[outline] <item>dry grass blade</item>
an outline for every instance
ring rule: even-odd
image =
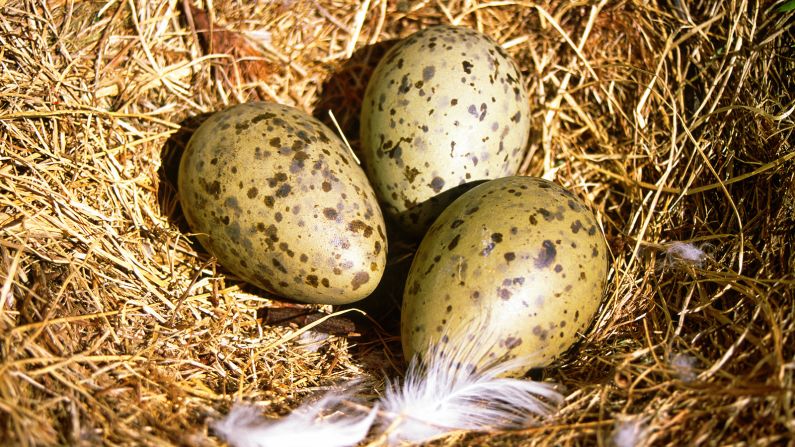
[[[294,305],[244,284],[215,263],[190,236],[180,212],[174,186],[174,162],[204,114],[238,102],[260,99],[295,105],[326,121],[332,111],[344,136],[356,138],[362,97],[370,72],[392,42],[430,24],[453,23],[481,30],[502,44],[521,66],[533,105],[531,142],[521,173],[552,178],[591,203],[609,239],[612,257],[609,293],[595,323],[572,352],[538,375],[564,385],[570,394],[548,424],[515,433],[459,434],[432,442],[436,445],[607,445],[618,440],[622,421],[643,421],[634,442],[658,445],[783,445],[795,437],[795,80],[793,14],[776,1],[673,2],[626,0],[596,2],[279,0],[266,2],[132,1],[113,2],[0,0],[0,438],[4,445],[222,445],[207,426],[240,397],[257,402],[273,416],[283,415],[310,392],[351,379],[367,379],[381,392],[383,365],[405,367],[395,335],[371,323],[353,347],[345,337],[331,336],[314,350],[299,342],[310,328],[271,326],[256,317],[258,308]],[[405,264],[415,246],[390,242],[396,268]],[[685,242],[704,252],[693,262],[669,247]]]

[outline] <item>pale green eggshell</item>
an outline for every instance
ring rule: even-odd
[[[520,165],[529,136],[530,106],[520,73],[515,63],[501,47],[487,37],[471,29],[449,26],[436,26],[419,31],[393,46],[378,64],[368,84],[363,102],[360,127],[362,151],[368,175],[386,213],[396,218],[406,230],[419,236],[456,194],[443,194],[467,182],[515,174]]]
[[[491,358],[530,356],[527,368],[547,365],[572,345],[589,325],[600,304],[606,285],[608,258],[605,239],[592,213],[572,194],[557,184],[533,177],[507,177],[486,182],[465,193],[449,206],[432,225],[419,247],[409,273],[402,307],[401,324],[402,344],[407,358],[425,351],[431,343],[448,342],[444,334],[460,332],[461,327],[488,315],[490,328],[498,341],[490,351]]]
[[[382,214],[366,177],[348,149],[326,126],[298,109],[271,103],[258,102],[234,106],[212,115],[194,133],[182,157],[179,171],[178,188],[186,220],[202,244],[226,268],[250,283],[284,297],[311,303],[342,304],[362,299],[373,291],[383,274],[387,245]]]

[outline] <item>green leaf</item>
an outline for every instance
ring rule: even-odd
[[[795,10],[795,0],[790,0],[779,6],[778,11],[781,12],[789,12]]]

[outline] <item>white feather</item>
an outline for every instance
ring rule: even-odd
[[[380,425],[386,428],[386,440],[392,445],[402,442],[421,442],[457,430],[480,431],[518,429],[533,425],[542,417],[549,415],[564,398],[549,384],[532,381],[498,377],[502,374],[527,363],[528,358],[503,361],[491,361],[487,355],[497,338],[486,329],[488,324],[475,324],[449,336],[448,341],[429,348],[422,361],[415,357],[411,361],[403,384],[389,383],[380,404],[382,408]]]
[[[648,439],[650,432],[648,427],[646,418],[639,416],[629,416],[626,415],[617,417],[611,439],[611,444],[615,447],[641,447],[647,444]]]
[[[342,403],[350,394],[332,391],[316,402],[304,404],[283,419],[266,419],[261,416],[259,410],[253,406],[236,404],[225,418],[214,423],[212,427],[216,433],[224,438],[231,446],[238,447],[350,447],[358,444],[366,437],[377,413],[377,406],[369,412],[350,415],[351,410],[343,407]]]
[[[671,356],[670,364],[675,373],[676,373],[683,382],[688,383],[694,381],[697,376],[697,372],[696,368],[697,364],[697,359],[689,354],[677,353]]]
[[[692,244],[683,242],[675,241],[666,247],[666,253],[669,257],[698,266],[701,266],[702,264],[708,257],[705,251]]]
[[[316,352],[323,346],[324,342],[330,338],[329,334],[308,330],[310,331],[303,332],[298,338],[297,344],[302,347],[309,352]]]

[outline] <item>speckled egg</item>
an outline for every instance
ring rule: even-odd
[[[348,149],[325,125],[297,109],[276,104],[259,102],[237,105],[212,115],[194,133],[182,157],[179,169],[178,186],[182,206],[187,222],[202,244],[226,268],[248,282],[281,296],[309,303],[340,304],[356,301],[369,295],[377,285],[385,267],[386,242],[383,218],[368,180]]]
[[[419,247],[409,273],[402,306],[401,327],[403,348],[407,357],[424,352],[431,343],[448,341],[444,334],[454,332],[488,314],[490,328],[498,341],[489,354],[493,358],[528,356],[527,369],[546,365],[570,347],[590,324],[604,294],[608,264],[607,248],[603,234],[592,213],[571,193],[557,184],[539,178],[514,176],[488,181],[468,191],[451,204],[432,225]]]
[[[362,152],[368,175],[386,213],[394,217],[411,233],[421,235],[444,207],[455,198],[455,194],[441,195],[459,185],[476,180],[514,175],[520,165],[529,136],[529,101],[520,73],[515,63],[503,49],[489,38],[471,29],[449,26],[436,26],[419,31],[393,46],[378,64],[368,84],[363,102],[360,131]]]

